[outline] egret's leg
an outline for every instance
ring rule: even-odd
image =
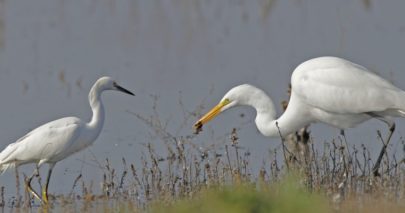
[[[340,135],[345,138],[345,136],[346,138],[345,133],[344,129],[340,129]]]
[[[387,138],[385,142],[382,143],[384,143],[379,155],[379,156],[372,170],[374,176],[378,176],[380,175],[378,171],[383,157],[386,152],[386,149],[389,143],[394,131],[396,126],[394,122],[389,122],[391,123],[388,123],[390,128],[389,129],[389,133]]]
[[[42,200],[46,205],[48,202],[48,188],[53,168],[56,165],[54,164],[49,164],[48,175],[47,173],[46,183],[43,189],[42,190]]]
[[[40,196],[39,195],[36,191],[32,189],[31,184],[31,180],[32,182],[33,177],[38,176],[39,176],[39,168],[37,165],[33,173],[29,178],[25,180],[25,184],[27,189],[33,196],[39,200],[41,200]]]

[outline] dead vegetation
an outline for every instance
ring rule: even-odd
[[[155,96],[152,107],[153,111],[152,115],[145,116],[132,112],[128,112],[148,126],[153,134],[157,137],[166,148],[165,152],[158,152],[150,142],[145,143],[143,154],[138,159],[141,163],[139,167],[123,158],[120,168],[113,168],[107,157],[102,165],[104,173],[100,183],[91,182],[87,183],[83,180],[81,174],[73,181],[71,193],[63,195],[51,196],[52,208],[62,211],[106,211],[110,210],[131,211],[143,211],[148,209],[151,204],[158,203],[170,206],[178,200],[195,198],[200,191],[214,187],[221,187],[245,184],[249,184],[259,188],[280,182],[290,173],[298,174],[300,178],[299,184],[309,192],[319,194],[327,198],[333,208],[343,211],[350,209],[363,208],[373,202],[388,203],[395,208],[404,207],[405,195],[405,160],[400,158],[395,155],[389,156],[385,154],[381,165],[380,176],[374,176],[372,169],[374,165],[373,157],[365,145],[358,147],[350,145],[343,136],[324,144],[323,150],[317,150],[314,145],[314,141],[305,128],[295,134],[283,139],[285,145],[280,149],[269,150],[269,156],[263,156],[263,164],[258,170],[251,164],[251,152],[240,148],[237,128],[233,129],[226,142],[218,147],[201,147],[194,144],[195,135],[180,135],[180,131],[171,132],[167,130],[168,122],[161,120],[157,108],[158,100]],[[1,187],[0,208],[40,208],[29,196],[20,197],[4,198],[5,187]],[[199,105],[195,110],[187,111],[179,100],[184,113],[184,120],[178,129],[183,128],[196,119],[200,115],[203,108]],[[94,187],[101,187],[102,194],[94,194]],[[405,147],[403,140],[401,145]]]

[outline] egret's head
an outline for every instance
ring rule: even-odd
[[[113,90],[120,91],[131,95],[135,95],[133,93],[126,89],[118,85],[111,77],[105,76],[97,80],[96,85],[102,90]]]
[[[208,122],[222,112],[235,106],[240,105],[247,105],[250,99],[250,94],[256,90],[257,90],[257,88],[253,86],[247,84],[243,84],[235,87],[228,91],[217,105],[214,107],[194,124],[194,127],[197,133],[199,132],[204,124]]]

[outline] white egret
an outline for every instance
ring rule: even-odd
[[[390,132],[373,169],[373,174],[378,175],[378,169],[388,143],[396,126],[392,117],[405,117],[405,92],[391,84],[391,83],[361,66],[337,57],[319,57],[304,62],[295,69],[291,77],[291,95],[287,110],[276,120],[276,113],[274,104],[270,97],[263,91],[251,85],[245,84],[234,87],[228,92],[216,106],[196,122],[194,126],[198,133],[203,125],[220,113],[235,106],[246,105],[255,108],[257,113],[255,120],[257,128],[263,135],[271,137],[279,136],[283,137],[311,123],[320,122],[342,129],[353,127],[371,118],[376,118],[388,124]]]
[[[100,133],[104,122],[104,108],[101,99],[101,93],[105,90],[117,90],[134,96],[134,94],[120,86],[109,77],[100,77],[92,87],[89,94],[89,100],[92,111],[92,117],[90,121],[86,122],[76,117],[67,117],[52,121],[41,126],[33,130],[13,143],[9,144],[0,154],[0,172],[3,173],[6,169],[30,163],[36,163],[36,168],[33,174],[25,182],[27,189],[38,199],[44,203],[48,203],[48,187],[52,171],[56,163],[77,152],[84,149],[92,144],[96,139]],[[49,167],[45,185],[42,190],[42,198],[31,188],[31,181],[33,177],[39,174],[39,167],[45,163],[49,164]]]

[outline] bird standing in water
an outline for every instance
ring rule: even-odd
[[[101,93],[106,90],[114,90],[123,92],[134,96],[134,94],[118,85],[116,82],[109,77],[100,77],[92,87],[89,94],[89,100],[92,111],[92,117],[90,121],[86,122],[76,117],[67,117],[55,120],[38,127],[19,139],[15,142],[8,145],[0,154],[0,174],[9,168],[16,167],[24,164],[35,163],[36,167],[33,174],[29,178],[25,180],[26,187],[35,197],[44,203],[48,203],[48,187],[52,171],[56,163],[77,152],[84,149],[92,144],[99,135],[102,129],[105,115],[104,108],[101,98]],[[45,185],[42,190],[42,199],[36,191],[32,189],[31,184],[33,177],[39,174],[39,168],[45,163],[49,164],[49,167]]]
[[[255,108],[257,113],[255,120],[257,128],[263,135],[271,137],[285,136],[311,123],[320,122],[342,129],[353,127],[374,117],[386,123],[389,127],[389,134],[373,169],[374,175],[379,175],[378,170],[389,141],[395,129],[394,117],[405,117],[405,92],[384,79],[361,66],[341,58],[333,57],[319,57],[304,62],[295,69],[291,77],[291,95],[287,110],[277,119],[273,101],[264,91],[251,85],[245,84],[237,86],[228,91],[219,103],[211,110],[195,123],[194,127],[198,133],[203,125],[222,112],[235,106],[246,105]]]

